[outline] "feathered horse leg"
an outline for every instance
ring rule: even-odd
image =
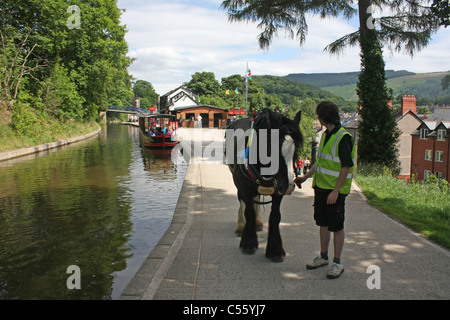
[[[269,219],[269,226],[268,241],[266,249],[266,257],[274,262],[283,262],[285,254],[282,243],[282,239],[280,234],[279,225],[281,218],[280,207],[283,196],[278,195],[272,197],[272,207]]]

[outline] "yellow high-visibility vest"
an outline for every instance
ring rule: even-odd
[[[339,143],[345,135],[350,135],[353,145],[351,155],[354,164],[355,160],[355,147],[353,138],[342,126],[338,131],[331,135],[326,144],[325,143],[325,132],[322,136],[318,152],[316,163],[316,168],[313,177],[313,187],[316,186],[320,188],[332,190],[337,182],[341,167],[341,162],[339,158]],[[344,183],[339,191],[342,194],[349,194],[351,189],[351,185],[353,177],[353,172],[354,166],[351,167]]]

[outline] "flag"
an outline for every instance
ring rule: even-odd
[[[236,94],[238,94],[238,89],[237,86],[235,90]]]
[[[248,66],[248,62],[247,64],[246,79],[247,77],[250,81],[252,76],[251,74],[251,71]]]

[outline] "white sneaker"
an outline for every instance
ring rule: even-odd
[[[331,266],[329,272],[328,270],[327,278],[332,279],[338,278],[344,271],[344,267],[340,264],[333,262],[333,264]]]
[[[306,265],[306,268],[310,270],[313,269],[315,269],[322,266],[330,264],[329,263],[329,261],[324,259],[320,256],[316,256],[318,257],[314,258],[312,263]]]

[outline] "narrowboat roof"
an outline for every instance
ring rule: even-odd
[[[144,113],[140,113],[139,116],[141,118],[171,118],[175,119],[176,117],[175,115],[167,114],[156,114]]]

